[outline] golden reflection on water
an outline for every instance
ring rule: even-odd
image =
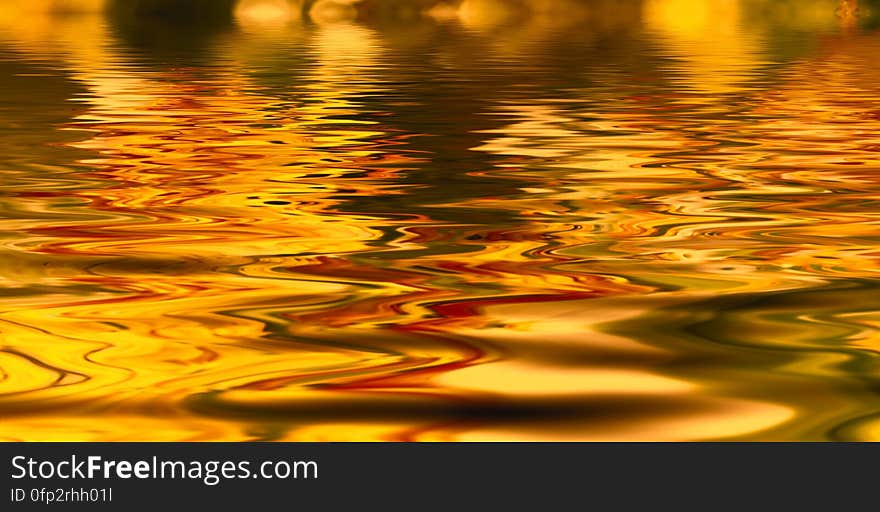
[[[0,344],[0,439],[15,440],[528,440],[879,439],[877,364],[880,318],[877,289],[880,138],[877,8],[872,2],[724,0],[533,1],[244,0],[195,5],[212,15],[195,18],[167,8],[167,0],[120,2],[43,0],[0,7],[2,209]]]

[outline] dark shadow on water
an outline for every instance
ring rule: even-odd
[[[204,57],[205,49],[217,35],[233,29],[232,11],[236,0],[110,0],[106,13],[111,26],[121,43],[149,61],[195,64]]]

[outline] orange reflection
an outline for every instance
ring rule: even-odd
[[[18,77],[50,72],[62,92],[43,101],[64,112],[63,123],[26,117],[35,127],[21,130],[53,152],[50,159],[15,137],[8,140],[11,174],[0,183],[7,194],[0,276],[6,294],[0,314],[0,408],[5,412],[0,438],[12,440],[570,440],[816,439],[846,421],[850,438],[876,439],[871,372],[863,364],[877,353],[877,179],[877,35],[861,31],[856,2],[806,1],[782,28],[815,34],[808,49],[782,47],[769,28],[787,7],[772,2],[668,0],[623,3],[552,1],[424,1],[395,18],[373,1],[240,0],[226,19],[177,45],[134,37],[103,14],[103,2],[38,2],[27,7],[34,24],[19,24],[20,8],[0,10],[1,40]]]

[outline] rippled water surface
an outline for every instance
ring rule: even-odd
[[[830,0],[410,0],[227,0],[180,2],[165,0],[5,0],[0,12],[0,440],[880,440],[880,3]]]

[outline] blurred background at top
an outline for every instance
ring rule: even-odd
[[[778,82],[778,67],[847,44],[846,52],[865,46],[846,38],[872,32],[880,25],[880,0],[33,0],[25,2],[0,0],[0,43],[14,58],[75,72],[74,82],[109,85],[107,74],[88,75],[90,70],[165,71],[177,65],[193,69],[211,65],[248,77],[250,90],[289,89],[290,78],[314,63],[335,63],[327,76],[349,77],[351,73],[366,72],[373,78],[391,78],[388,87],[406,71],[417,73],[415,80],[435,80],[443,69],[474,78],[473,86],[490,84],[559,89],[588,88],[595,84],[659,86],[664,91],[711,95],[760,91]],[[36,85],[42,90],[64,84],[45,80]],[[867,81],[873,81],[871,70],[861,70]],[[25,82],[14,79],[13,90]]]
[[[880,21],[880,3],[875,0],[35,0],[24,2],[6,0],[0,3],[0,38],[26,46],[43,43],[42,51],[98,52],[111,41],[135,49],[152,51],[156,54],[179,52],[205,53],[228,37],[240,37],[239,43],[267,44],[267,38],[289,35],[311,28],[342,24],[367,27],[380,33],[386,46],[424,46],[441,30],[464,30],[476,36],[490,38],[494,51],[516,53],[524,45],[604,36],[612,37],[636,30],[647,30],[684,55],[710,67],[729,65],[722,54],[754,54],[761,38],[783,37],[800,32],[835,31],[875,27]],[[271,53],[271,48],[244,47],[239,50]]]

